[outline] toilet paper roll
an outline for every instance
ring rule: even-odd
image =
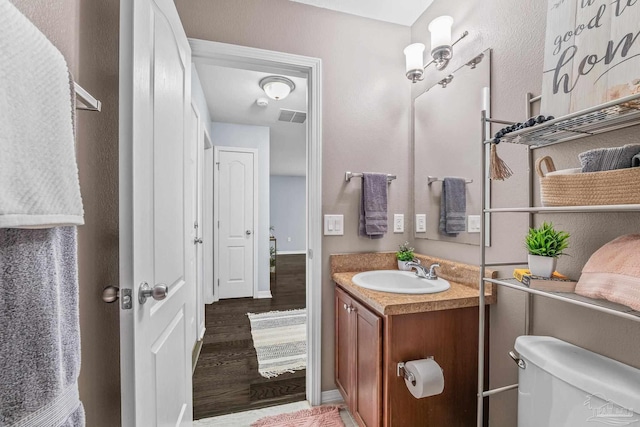
[[[432,359],[421,359],[419,360],[406,362],[404,369],[414,375],[416,383],[413,386],[412,382],[405,378],[405,382],[408,389],[415,398],[422,398],[443,393],[444,387],[444,377],[442,369],[438,363]]]

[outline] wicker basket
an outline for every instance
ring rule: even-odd
[[[553,161],[549,156],[538,158],[535,167],[540,180],[541,194],[541,201],[543,206],[576,206],[601,205],[640,204],[640,167],[620,169],[608,171],[546,176],[542,169],[543,162],[548,172],[556,171]]]

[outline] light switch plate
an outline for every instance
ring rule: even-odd
[[[404,214],[394,214],[394,233],[403,233],[404,231]]]
[[[324,215],[324,235],[344,235],[344,215]]]
[[[416,232],[426,232],[426,214],[416,214]]]
[[[481,226],[480,221],[481,220],[480,215],[469,215],[468,218],[468,228],[467,226],[468,233],[480,233]]]

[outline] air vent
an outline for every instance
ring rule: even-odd
[[[291,110],[281,109],[280,112],[279,121],[289,122],[294,123],[305,123],[307,116],[306,112],[302,112]]]

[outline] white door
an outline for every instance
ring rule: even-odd
[[[192,332],[188,320],[192,315],[189,311],[194,305],[193,274],[189,272],[189,248],[194,247],[191,239],[192,219],[188,171],[190,122],[190,48],[172,0],[132,0],[121,3],[120,42],[120,136],[119,140],[120,210],[120,264],[122,425],[126,427],[163,426],[190,426],[192,422],[191,341]],[[151,288],[151,292],[141,291],[145,283]],[[163,300],[163,286],[168,287],[168,293]],[[146,293],[154,293],[145,300],[140,297]]]
[[[221,147],[216,147],[216,156],[217,172],[214,178],[216,197],[215,209],[217,213],[218,229],[217,273],[219,281],[218,290],[220,299],[229,298],[250,297],[254,296],[254,284],[256,280],[255,264],[257,247],[255,243],[257,215],[257,184],[255,180],[257,176],[257,150]]]
[[[204,136],[205,145],[204,158],[204,178],[203,189],[204,193],[203,198],[203,222],[202,226],[203,238],[203,262],[204,266],[203,287],[204,303],[209,304],[213,303],[218,295],[214,295],[214,214],[213,209],[214,203],[213,199],[214,195],[214,189],[213,185],[214,179],[214,156],[211,141],[208,133],[205,127]]]
[[[192,182],[191,186],[192,192],[192,220],[193,228],[192,239],[193,245],[191,249],[193,257],[193,268],[195,284],[196,302],[194,314],[194,326],[196,333],[196,340],[201,340],[205,332],[204,311],[204,296],[203,281],[204,271],[203,244],[204,240],[203,205],[204,134],[203,124],[201,120],[199,112],[196,106],[192,104],[192,131],[190,165]]]

